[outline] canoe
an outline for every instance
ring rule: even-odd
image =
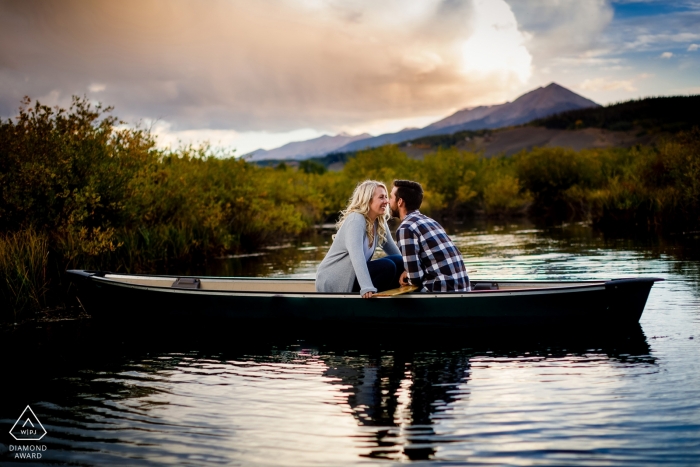
[[[77,286],[77,296],[87,312],[96,318],[143,320],[156,319],[176,322],[254,321],[260,324],[271,324],[284,322],[307,323],[366,323],[381,324],[497,326],[546,325],[604,325],[638,323],[652,286],[660,278],[633,278],[606,280],[574,281],[473,280],[471,293],[390,293],[371,299],[362,299],[358,293],[317,293],[313,279],[218,277],[195,277],[116,274],[94,271],[70,270],[66,273]]]

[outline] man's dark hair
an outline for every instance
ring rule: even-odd
[[[400,198],[404,200],[407,211],[414,211],[419,209],[422,203],[423,197],[423,190],[421,185],[417,182],[406,180],[394,180],[393,186],[397,187],[396,194],[396,199]]]

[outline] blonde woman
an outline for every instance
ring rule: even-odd
[[[403,260],[399,250],[389,232],[387,221],[391,216],[389,208],[389,200],[387,188],[382,182],[367,180],[357,185],[345,210],[341,212],[341,216],[336,226],[338,231],[328,252],[318,268],[316,282],[317,292],[344,293],[359,292],[363,298],[371,298],[376,292],[399,287],[399,278],[404,271]],[[370,260],[379,244],[388,256],[373,261]]]

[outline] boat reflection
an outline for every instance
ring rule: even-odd
[[[189,428],[194,422],[203,433],[216,433],[231,444],[222,443],[215,453],[222,462],[237,460],[227,446],[239,446],[245,433],[228,428],[230,420],[256,425],[270,413],[278,413],[291,395],[309,403],[290,415],[290,423],[303,423],[307,415],[302,409],[330,403],[336,407],[324,417],[343,417],[346,412],[358,427],[352,440],[359,456],[397,461],[433,458],[448,443],[469,443],[448,424],[470,418],[470,401],[490,390],[478,385],[479,371],[501,371],[508,378],[508,371],[559,365],[565,372],[573,368],[645,365],[659,371],[643,331],[638,325],[610,334],[471,334],[463,332],[352,330],[341,334],[302,329],[271,330],[187,328],[175,329],[133,329],[124,332],[94,326],[76,331],[61,326],[41,328],[35,335],[17,335],[4,343],[10,347],[29,338],[38,343],[35,354],[27,353],[23,362],[18,359],[10,372],[17,374],[30,362],[34,372],[12,386],[14,406],[3,408],[0,418],[9,420],[25,401],[36,401],[41,408],[43,420],[51,426],[51,437],[90,453],[99,446],[117,456],[139,455],[130,438],[157,443],[187,443],[180,426]],[[53,461],[62,462],[74,455],[73,450],[52,450]],[[262,403],[252,385],[274,394]],[[260,407],[254,411],[246,410],[246,401],[255,400]],[[324,424],[339,425],[332,418],[322,418]],[[315,439],[320,450],[328,446]],[[534,391],[523,385],[522,393]],[[290,393],[290,384],[300,391]],[[322,390],[329,384],[332,391]]]
[[[470,395],[469,383],[472,372],[472,361],[488,359],[491,364],[531,364],[535,361],[570,361],[578,365],[589,361],[599,365],[601,360],[629,364],[656,365],[640,325],[635,325],[616,334],[593,334],[581,335],[574,333],[553,335],[541,334],[479,335],[449,334],[441,336],[410,336],[384,341],[371,339],[372,344],[350,346],[349,342],[338,341],[332,346],[309,347],[310,341],[304,345],[304,349],[317,348],[328,368],[324,373],[341,391],[353,417],[364,430],[360,444],[368,457],[396,460],[418,460],[431,458],[441,444],[457,440],[436,435],[434,427],[442,419],[449,419],[454,405],[467,403]]]

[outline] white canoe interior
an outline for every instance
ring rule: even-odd
[[[291,293],[315,293],[315,281],[311,279],[276,279],[262,278],[258,279],[226,278],[199,278],[198,290],[221,291]],[[498,284],[493,287],[484,290],[507,290],[550,289],[582,286],[603,285],[605,281],[568,282],[558,282],[536,281],[527,282],[509,281],[489,281],[473,279],[471,285],[480,284],[487,285]],[[152,287],[173,287],[178,278],[173,277],[106,274],[105,279],[121,283]],[[476,293],[482,292],[477,289]]]
[[[307,279],[285,279],[281,280],[271,279],[209,278],[199,278],[200,286],[197,288],[201,290],[222,291],[236,291],[292,293],[296,292],[303,293],[315,292],[315,281]],[[136,276],[128,275],[106,274],[105,278],[119,282],[154,287],[173,287],[177,278],[157,276]]]

